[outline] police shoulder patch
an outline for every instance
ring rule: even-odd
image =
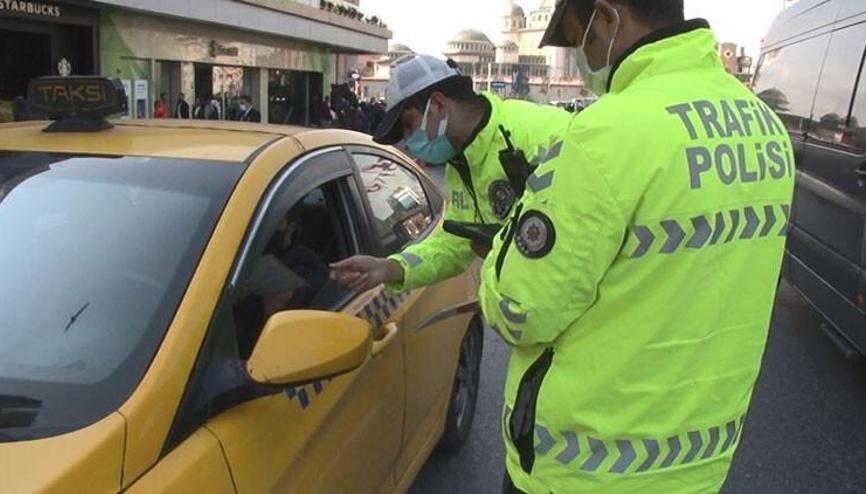
[[[532,259],[537,259],[545,256],[553,249],[555,242],[555,229],[553,223],[548,216],[541,212],[532,210],[525,213],[521,218],[518,224],[515,239],[515,243],[519,251],[526,257]]]
[[[488,190],[488,195],[492,209],[496,217],[500,219],[504,219],[510,211],[515,198],[515,190],[507,180],[498,180],[491,183]]]

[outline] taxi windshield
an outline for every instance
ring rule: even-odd
[[[144,374],[169,325],[220,214],[244,167],[236,164],[160,158],[69,155],[51,153],[5,152],[0,153],[0,394],[0,442],[44,437],[87,426],[112,412],[127,399]]]

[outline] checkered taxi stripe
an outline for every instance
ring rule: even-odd
[[[383,325],[404,303],[409,294],[395,294],[383,289],[357,312],[356,316],[371,322],[376,327]],[[326,386],[330,383],[331,379],[313,381],[308,384],[286,388],[286,394],[290,401],[297,399],[302,409],[307,409],[315,399],[318,396],[324,392]]]

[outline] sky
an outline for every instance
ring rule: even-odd
[[[506,9],[507,0],[437,0],[433,2],[414,0],[360,0],[361,10],[368,15],[377,15],[385,21],[394,33],[392,41],[405,44],[417,52],[440,55],[445,48],[446,43],[459,31],[471,28],[484,32],[494,42],[499,42],[502,18]],[[687,18],[702,17],[710,21],[720,42],[730,41],[746,47],[747,53],[757,60],[761,41],[777,13],[781,10],[784,0],[685,0]],[[542,0],[515,0],[528,13],[536,8]]]

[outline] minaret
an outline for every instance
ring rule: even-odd
[[[514,0],[506,0],[505,5],[506,10],[503,17],[502,40],[507,41],[519,42],[519,36],[520,24],[523,20],[520,16],[516,15],[515,9],[516,5]]]

